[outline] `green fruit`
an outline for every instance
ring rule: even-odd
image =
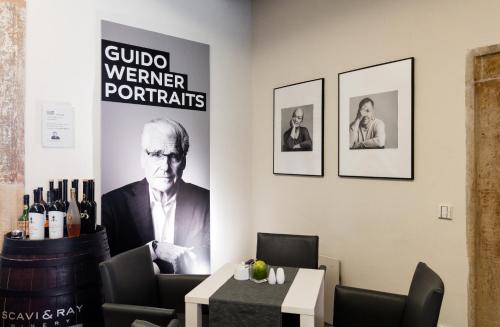
[[[267,278],[267,265],[264,261],[260,260],[258,260],[254,262],[252,266],[252,278],[256,280],[261,280]]]

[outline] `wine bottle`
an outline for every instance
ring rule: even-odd
[[[91,212],[91,205],[89,201],[88,200],[88,188],[89,184],[87,180],[83,180],[83,195],[82,200],[80,204],[81,228],[81,233],[91,233],[92,231],[90,218]]]
[[[17,221],[17,229],[21,230],[23,232],[24,238],[27,238],[29,234],[29,196],[30,195],[26,194],[23,197],[23,211],[21,215],[19,217]]]
[[[89,200],[91,205],[92,211],[91,220],[94,232],[96,229],[97,208],[97,205],[95,201],[95,187],[94,180],[90,180],[89,193]]]
[[[67,224],[67,229],[68,237],[77,237],[80,235],[81,225],[80,213],[77,205],[76,196],[76,192],[73,187],[71,190],[71,196],[66,218]]]
[[[64,207],[64,233],[66,237],[67,235],[67,221],[66,219],[67,211],[69,207],[69,203],[67,200],[68,181],[67,179],[63,179],[62,196],[62,197],[61,201]]]
[[[49,180],[49,191],[53,190],[54,188],[54,180]]]
[[[65,230],[64,227],[65,217],[66,213],[66,209],[62,201],[62,187],[59,188],[55,189],[54,190],[54,198],[55,200],[58,204],[63,214],[63,230],[62,228],[63,233],[63,235]],[[49,234],[50,232],[50,220],[49,222]],[[62,182],[61,181],[61,186],[62,186]]]
[[[34,190],[34,202],[29,210],[29,236],[31,240],[44,240],[44,225],[46,216],[45,213],[45,208],[40,202],[40,195],[41,193],[39,189]]]
[[[88,181],[84,179],[83,181],[82,179],[82,189],[83,193],[82,202],[85,200],[89,200],[87,198],[88,193],[87,190],[88,192],[87,186],[88,188]]]
[[[55,197],[56,191],[54,188],[53,190],[49,191],[48,200],[49,201],[48,205],[49,227],[49,238],[52,239],[62,238],[64,235],[63,231],[64,223],[64,213],[62,205]]]
[[[54,201],[56,201],[60,203],[61,205],[61,189],[58,188],[53,190],[54,192]]]
[[[40,200],[40,204],[44,207],[45,213],[44,232],[46,237],[48,237],[48,217],[47,204],[44,199],[43,194],[43,187],[38,187],[38,189]]]
[[[62,200],[61,200],[65,208],[65,212],[66,212],[69,206],[68,197],[67,199],[68,187],[68,181],[67,179],[63,179],[62,196]]]
[[[62,184],[63,184],[62,180],[58,180],[58,188],[56,190],[56,200],[60,202],[62,205]]]
[[[79,193],[79,180],[77,179],[73,179],[72,182],[72,188],[75,189],[75,200],[79,210],[80,210]]]
[[[48,202],[47,203],[46,201],[45,205],[46,215],[46,219],[44,225],[44,232],[45,238],[48,238],[49,236],[49,216],[48,211],[49,213],[48,206],[49,208]],[[51,191],[48,191],[47,192],[47,202],[48,200],[49,198],[49,194]]]
[[[39,197],[39,202],[44,208],[45,211],[46,209],[47,204],[44,200],[43,195],[43,187],[38,187]]]

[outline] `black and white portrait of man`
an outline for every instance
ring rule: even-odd
[[[173,119],[161,118],[149,121],[144,125],[141,137],[141,146],[140,161],[145,177],[141,180],[132,183],[106,193],[102,198],[102,222],[107,230],[111,254],[114,255],[150,243],[152,257],[162,272],[189,273],[197,273],[208,272],[210,249],[210,229],[209,190],[186,182],[181,177],[186,166],[189,147],[189,136],[183,125]]]
[[[397,91],[392,91],[381,93],[355,97],[350,99],[350,106],[351,118],[349,126],[349,148],[352,150],[369,149],[378,149],[397,148],[398,142],[398,127],[397,123],[398,115],[398,96]]]
[[[101,25],[102,49],[101,66],[100,158],[101,182],[101,223],[106,229],[111,256],[145,245],[149,246],[156,272],[184,274],[205,274],[210,272],[210,78],[209,45],[102,20]]]
[[[313,105],[307,105],[303,106],[282,109],[282,152],[303,151],[312,151],[313,149],[312,135],[313,113]]]

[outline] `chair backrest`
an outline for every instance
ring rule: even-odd
[[[139,320],[137,319],[132,323],[131,327],[161,327],[157,325],[144,320]]]
[[[147,306],[159,306],[158,286],[157,277],[154,272],[149,246],[145,245],[119,254],[99,265],[105,299],[107,303],[125,304]]]
[[[262,233],[257,233],[257,251],[256,258],[274,266],[281,266],[305,268],[318,269],[318,251],[319,237],[317,236],[280,234]]]
[[[403,315],[402,327],[436,327],[438,320],[444,292],[444,285],[440,277],[424,263],[420,262],[417,267],[413,277]]]

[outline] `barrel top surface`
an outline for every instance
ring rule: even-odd
[[[56,239],[33,240],[25,239],[14,239],[10,238],[10,233],[5,234],[2,254],[8,254],[14,251],[16,252],[21,249],[30,249],[36,252],[41,251],[45,252],[45,249],[50,248],[58,252],[70,252],[77,248],[87,247],[107,240],[107,236],[104,227],[98,225],[96,233],[86,234],[82,234],[78,237],[67,237]]]

